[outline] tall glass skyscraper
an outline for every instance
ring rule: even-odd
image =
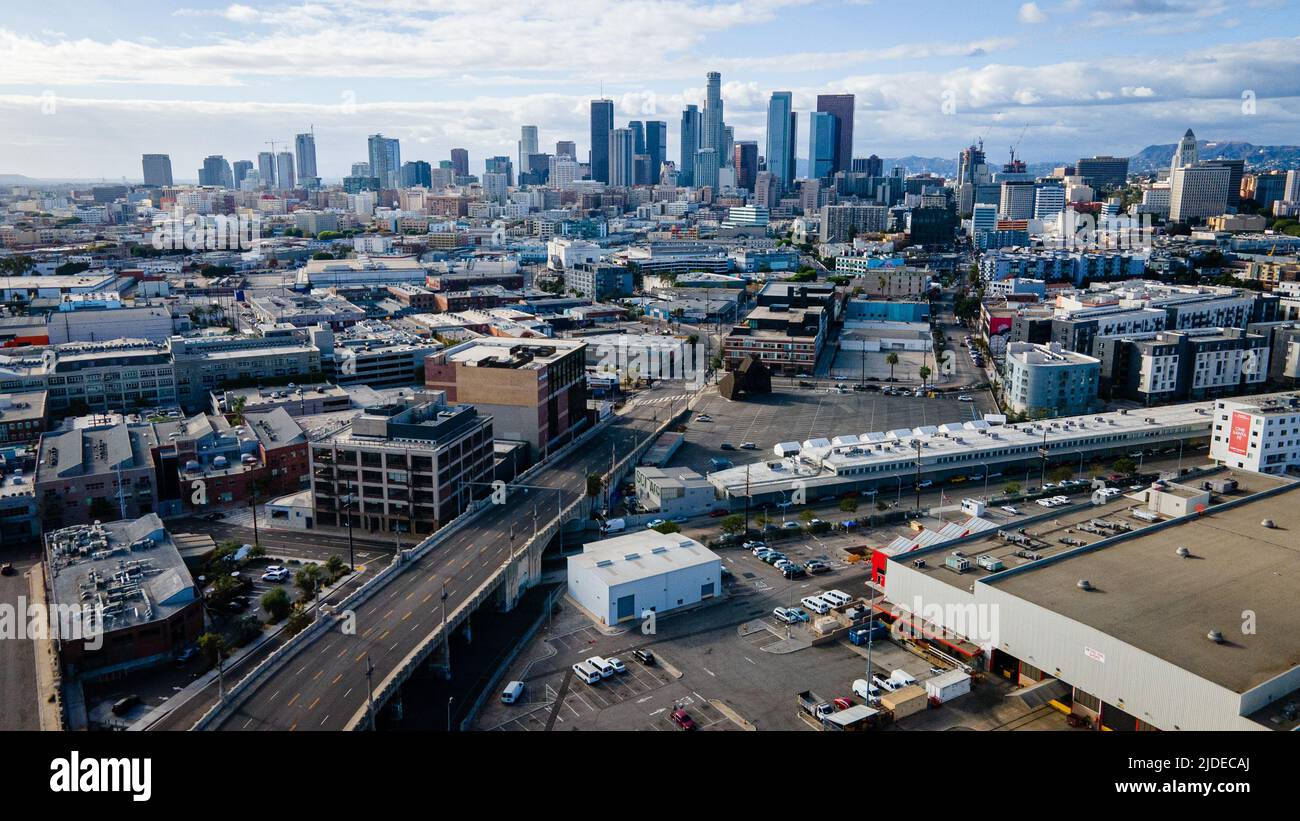
[[[779,91],[772,94],[769,103],[767,124],[766,157],[766,168],[783,189],[788,190],[792,185],[795,175],[795,148],[797,132],[797,119],[792,106],[792,93],[787,91]]]
[[[700,148],[700,134],[702,126],[702,120],[700,112],[696,105],[689,105],[682,111],[680,132],[681,136],[679,177],[679,184],[686,186],[695,185],[695,155]]]
[[[665,121],[651,121],[645,122],[645,153],[650,157],[650,171],[653,182],[658,183],[662,165],[667,158],[667,125]]]
[[[832,113],[819,111],[810,113],[809,144],[809,178],[820,179],[828,177],[836,171],[834,164],[838,133],[838,120]]]
[[[831,114],[836,120],[837,137],[832,164],[832,171],[850,171],[853,147],[853,129],[855,98],[853,94],[831,94],[817,96],[817,111]]]
[[[720,72],[708,72],[707,77],[706,96],[702,119],[702,125],[699,143],[700,148],[712,148],[719,151],[723,148],[724,133],[723,105],[720,88]]]
[[[614,105],[612,99],[591,100],[590,115],[590,125],[591,153],[590,166],[592,179],[606,183],[610,183],[610,164],[609,157],[610,133],[613,129],[614,117]]]
[[[295,155],[298,177],[306,184],[318,177],[317,168],[316,149],[314,141],[314,131],[296,135],[295,142]]]
[[[142,165],[144,185],[151,187],[169,186],[173,184],[173,177],[170,156],[166,154],[143,154],[142,159]]]
[[[518,146],[518,156],[517,165],[521,174],[529,169],[529,156],[539,153],[538,127],[534,125],[526,125],[521,127],[521,135]]]
[[[629,128],[620,128],[609,131],[608,146],[609,177],[607,181],[610,185],[617,186],[631,187],[635,183],[634,160],[635,139],[633,130]]]
[[[385,138],[380,134],[370,135],[368,140],[369,156],[371,175],[379,179],[381,187],[388,188],[397,188],[400,184],[400,147],[398,139]]]

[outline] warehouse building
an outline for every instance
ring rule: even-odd
[[[1037,476],[1045,464],[1078,466],[1081,460],[1123,455],[1140,448],[1169,447],[1210,437],[1212,404],[1188,403],[1153,408],[1003,425],[984,419],[857,434],[848,433],[775,447],[774,458],[710,473],[708,478],[733,508],[742,504],[747,492],[756,504],[781,502],[793,489],[804,488],[809,501],[836,498],[844,493],[878,491],[884,495],[911,489],[918,475],[938,482],[962,475],[975,482],[1008,470],[1031,468]]]
[[[601,624],[610,625],[645,617],[648,612],[660,615],[713,598],[721,593],[721,558],[696,541],[678,534],[661,534],[651,529],[585,544],[583,553],[568,557],[568,595]]]
[[[1287,534],[1300,525],[1295,483],[1257,474],[1218,472],[1181,485],[1159,485],[1086,511],[1046,514],[1015,531],[958,528],[946,538],[891,553],[882,577],[887,600],[880,605],[915,641],[1003,677],[1098,727],[1113,730],[1290,730],[1298,727],[1296,704],[1300,694],[1300,656],[1295,639],[1300,623],[1294,603],[1300,595],[1300,563]],[[1061,525],[1079,540],[1065,547],[1047,531],[1069,516]]]

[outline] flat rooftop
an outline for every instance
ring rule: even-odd
[[[1289,487],[1274,496],[1248,501],[1226,510],[1214,510],[1168,527],[1143,532],[1100,549],[1070,554],[988,582],[1004,591],[1103,632],[1237,693],[1243,693],[1300,664],[1300,607],[1300,544],[1294,536],[1300,528],[1300,484],[1273,480]],[[1252,610],[1261,629],[1249,636],[1241,632],[1242,612]],[[1206,637],[1211,630],[1221,631],[1225,640],[1217,644]],[[1079,579],[1087,579],[1095,589],[1086,592],[1076,587]],[[1182,559],[1175,551],[1188,546],[1192,556]],[[1263,527],[1261,521],[1272,520],[1275,528]],[[1271,477],[1253,476],[1258,483]]]
[[[582,553],[568,558],[569,575],[576,569],[588,570],[607,585],[614,586],[679,570],[721,561],[719,556],[696,541],[680,534],[662,534],[650,529],[585,544]]]

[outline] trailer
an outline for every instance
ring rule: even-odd
[[[971,676],[962,670],[954,669],[928,679],[923,682],[928,696],[934,703],[941,704],[968,693],[971,688]]]

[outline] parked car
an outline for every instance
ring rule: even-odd
[[[131,694],[116,701],[112,706],[111,710],[114,715],[121,716],[125,714],[142,701],[137,694]]]
[[[606,659],[607,664],[612,667],[617,674],[627,673],[627,669],[624,663],[618,657],[611,657]]]
[[[787,608],[781,607],[776,607],[773,611],[773,616],[782,622],[789,624],[795,623],[800,620],[790,612]]]
[[[685,710],[679,709],[671,713],[671,721],[683,730],[696,730],[696,725],[692,718],[687,714]]]
[[[745,442],[740,445],[741,449],[752,450],[757,449],[756,443],[752,442]]]
[[[288,568],[272,565],[261,575],[261,580],[278,583],[283,582],[288,580],[291,574]]]
[[[719,518],[727,516],[727,511],[720,509],[716,509],[710,511],[708,515],[712,518]]]
[[[654,655],[651,651],[640,649],[634,649],[632,652],[632,656],[645,666],[654,666],[656,663],[656,659]]]
[[[1010,515],[1019,515],[1020,511],[1015,507],[1010,505],[1006,505],[999,508]]]
[[[819,560],[812,560],[806,563],[805,568],[810,574],[817,574],[829,572],[831,568],[828,564]]]
[[[730,443],[721,443],[721,450],[732,451],[736,449],[734,445]]]
[[[916,487],[922,489],[931,487],[933,485],[933,481],[928,479],[923,479],[916,484]]]
[[[964,394],[958,396],[957,399],[960,402],[974,402],[975,400],[973,396]]]
[[[782,569],[782,573],[785,578],[790,580],[805,577],[808,573],[802,565],[795,563],[791,563]]]
[[[12,563],[6,562],[0,566],[0,575],[9,576],[14,575],[16,571]]]
[[[852,702],[849,698],[843,697],[837,697],[832,702],[837,710],[846,710],[853,706]]]

